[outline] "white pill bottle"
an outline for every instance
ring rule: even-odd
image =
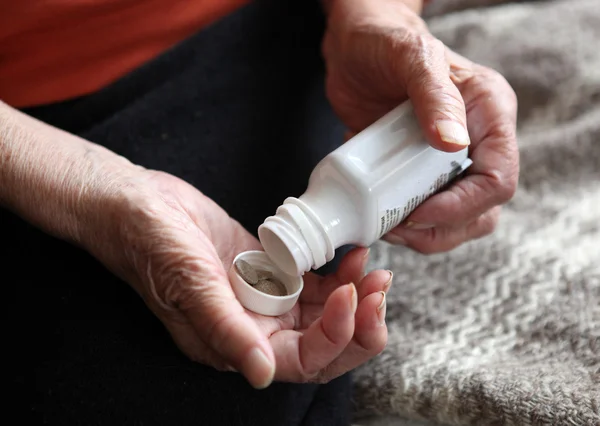
[[[312,269],[317,269],[333,259],[335,251],[338,247],[349,244],[368,247],[404,220],[415,208],[462,172],[471,164],[467,148],[453,153],[443,152],[430,147],[420,128],[410,103],[405,102],[325,157],[313,170],[306,191],[299,198],[290,197],[278,208],[275,215],[267,218],[258,230],[259,239],[268,257],[280,269],[291,276],[299,276]]]

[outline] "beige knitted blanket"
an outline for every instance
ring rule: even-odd
[[[426,14],[433,32],[455,50],[476,61],[499,70],[515,88],[520,101],[519,126],[522,171],[519,191],[505,210],[495,235],[466,245],[448,254],[423,256],[406,249],[381,244],[374,247],[372,266],[392,269],[396,276],[388,300],[389,344],[384,353],[355,372],[357,425],[407,424],[393,416],[452,425],[600,425],[600,0],[509,1],[489,0],[436,0]]]

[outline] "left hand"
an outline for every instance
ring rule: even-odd
[[[443,151],[455,152],[470,144],[469,154],[474,163],[462,178],[445,191],[435,195],[421,205],[400,225],[384,237],[388,242],[405,245],[424,253],[448,251],[469,240],[484,236],[492,232],[498,220],[501,205],[513,197],[518,182],[519,158],[516,137],[517,98],[514,92],[505,79],[494,70],[475,64],[452,51],[430,34],[423,20],[399,0],[348,0],[334,2],[329,12],[329,23],[323,44],[323,50],[327,66],[327,93],[332,106],[352,134],[362,130],[409,97],[425,135],[432,146]]]

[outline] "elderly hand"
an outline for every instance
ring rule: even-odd
[[[425,135],[433,147],[450,152],[462,149],[468,145],[473,164],[463,178],[444,191],[432,197],[415,210],[404,222],[384,237],[388,242],[405,245],[424,253],[447,251],[469,240],[479,238],[492,232],[497,222],[501,205],[509,200],[515,192],[518,178],[518,150],[516,140],[516,123],[517,101],[514,92],[503,77],[491,69],[478,65],[451,51],[430,34],[423,20],[401,0],[333,0],[329,8],[328,27],[323,45],[323,50],[327,66],[327,92],[334,109],[353,134],[360,131],[406,99],[410,99]]]
[[[300,382],[322,382],[330,380],[365,362],[385,348],[388,333],[384,321],[385,309],[385,292],[391,283],[391,272],[378,270],[363,276],[368,254],[366,249],[356,249],[346,255],[336,274],[324,277],[309,273],[304,276],[305,286],[299,301],[291,312],[278,317],[267,317],[245,310],[236,299],[229,282],[227,272],[237,254],[245,250],[261,249],[256,239],[212,201],[188,184],[168,174],[143,170],[130,187],[121,192],[117,202],[101,203],[113,206],[110,215],[119,225],[113,229],[109,245],[95,243],[92,238],[88,245],[96,256],[135,287],[155,314],[161,319],[182,351],[194,360],[225,370],[238,370],[257,388],[265,387],[273,380]]]
[[[89,251],[113,272],[132,285],[169,331],[179,348],[192,359],[219,369],[240,371],[257,389],[267,386],[274,380],[301,382],[322,382],[330,380],[368,360],[383,349],[387,341],[385,293],[391,284],[391,272],[378,270],[364,276],[368,251],[359,247],[347,254],[336,274],[324,277],[306,273],[303,293],[292,311],[279,317],[265,317],[245,310],[236,299],[229,282],[227,272],[236,254],[249,249],[261,249],[258,241],[216,204],[193,187],[172,175],[143,169],[105,149],[35,120],[0,103],[0,204],[9,208],[48,233],[73,242]]]

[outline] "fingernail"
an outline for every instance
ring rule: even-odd
[[[356,313],[357,305],[357,293],[355,285],[352,283],[350,283],[351,299],[351,308],[353,315]]]
[[[388,281],[384,284],[383,292],[387,293],[391,287],[393,278],[393,273],[391,270],[387,270],[387,272],[389,273],[389,277]]]
[[[364,256],[363,254],[363,259],[368,259],[370,252],[371,249],[369,248],[368,247],[365,251]]]
[[[463,146],[468,146],[470,142],[469,134],[463,125],[457,122],[448,120],[441,120],[436,122],[436,126],[441,139],[447,143],[455,144]]]
[[[273,379],[275,371],[275,367],[263,351],[257,347],[251,350],[246,358],[244,372],[248,380],[253,387],[257,389],[263,389],[269,386]]]
[[[363,277],[364,277],[369,260],[370,248],[368,248],[365,252],[363,256],[361,269]]]
[[[425,224],[412,221],[408,221],[405,225],[405,228],[416,230],[424,230],[433,228],[436,225],[429,224]]]
[[[383,325],[385,324],[386,304],[386,294],[384,291],[380,291],[381,297],[382,295],[381,301],[377,308],[376,307],[376,311],[380,324]]]

